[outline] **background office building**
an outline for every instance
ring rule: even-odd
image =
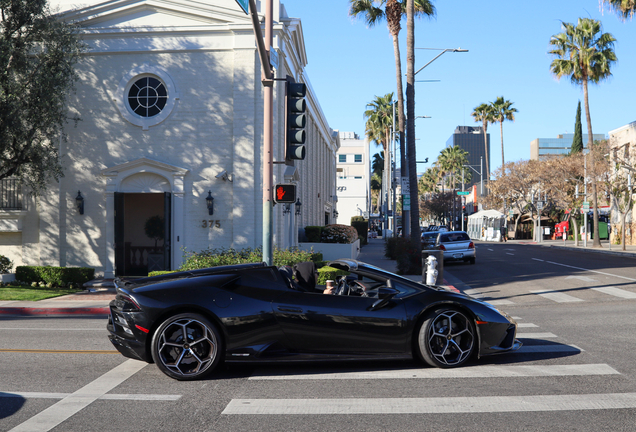
[[[368,218],[368,213],[370,202],[370,168],[369,145],[368,140],[361,140],[355,132],[339,132],[340,147],[337,153],[337,202],[336,223],[350,225],[352,216],[364,216]]]
[[[470,182],[465,182],[465,189],[467,190],[474,185],[478,185],[478,192],[481,179],[479,173],[483,173],[483,178],[486,180],[490,177],[486,171],[486,161],[490,154],[490,134],[486,134],[488,148],[487,153],[484,145],[483,128],[480,126],[457,126],[453,134],[446,142],[446,147],[457,146],[468,152],[468,163],[473,169],[466,168],[466,172],[471,172],[472,177]]]
[[[530,158],[533,160],[538,160],[543,157],[553,155],[568,154],[570,151],[574,136],[574,134],[561,134],[554,138],[537,138],[530,143]],[[606,139],[604,134],[593,134],[594,141]],[[587,148],[588,138],[589,134],[583,134],[583,144],[584,148]]]

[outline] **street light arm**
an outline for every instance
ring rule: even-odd
[[[445,49],[439,54],[419,69],[413,74],[416,75],[422,70],[429,65],[446,52],[450,51],[453,52],[468,52],[468,50],[459,48],[455,49]]]

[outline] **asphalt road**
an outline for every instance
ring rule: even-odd
[[[571,252],[537,246],[478,243],[477,264],[446,264],[446,277],[455,287],[491,302],[519,320],[518,336],[525,344],[519,352],[481,359],[459,369],[443,370],[425,367],[416,362],[258,366],[226,366],[207,381],[179,382],[164,376],[155,366],[125,359],[113,350],[106,337],[105,319],[65,318],[0,318],[0,430],[108,431],[171,431],[175,430],[218,431],[511,431],[565,430],[578,431],[636,431],[636,364],[634,360],[636,301],[636,260]]]

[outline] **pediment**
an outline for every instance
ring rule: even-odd
[[[177,175],[184,176],[189,170],[162,162],[143,157],[107,168],[102,171],[102,175],[109,176],[114,176],[124,174],[132,174],[142,172],[153,172],[162,175]]]
[[[216,25],[247,24],[251,22],[249,18],[236,4],[235,0],[219,0],[212,2],[174,0],[118,0],[106,3],[85,1],[84,5],[78,6],[64,5],[63,0],[58,0],[58,9],[63,19],[76,22],[82,27],[88,29],[121,28],[150,28],[173,27],[189,27],[205,25]]]

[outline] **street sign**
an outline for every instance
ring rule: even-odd
[[[509,211],[509,216],[511,219],[514,215],[514,212],[511,208]]]
[[[249,0],[236,0],[237,4],[239,4],[239,5],[246,14],[249,14]]]
[[[544,205],[545,204],[541,201],[538,201],[537,204],[537,209],[539,210],[543,209]]]
[[[466,195],[470,195],[470,191],[457,191],[457,195],[462,196]]]
[[[410,195],[403,195],[403,210],[410,210]]]
[[[409,178],[405,176],[401,177],[401,182],[402,194],[410,194],[410,185]]]
[[[589,211],[590,207],[589,202],[583,202],[582,205],[582,209],[585,211]]]

